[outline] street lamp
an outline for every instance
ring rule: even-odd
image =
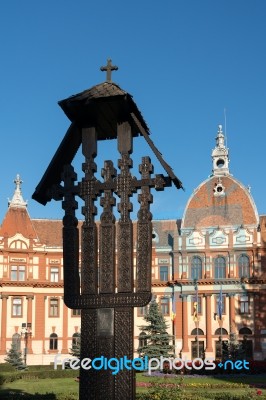
[[[24,350],[24,361],[25,367],[27,364],[27,358],[28,346],[28,342],[29,336],[30,338],[32,334],[31,329],[31,323],[22,323],[21,337],[24,338],[25,345]]]

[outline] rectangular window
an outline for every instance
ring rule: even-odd
[[[249,297],[247,296],[240,296],[240,313],[243,314],[248,314],[249,312]]]
[[[81,314],[81,310],[79,309],[73,309],[72,312],[72,316],[80,316]]]
[[[137,316],[142,317],[143,317],[147,314],[148,308],[147,306],[142,306],[144,307],[138,307],[137,310]]]
[[[59,315],[59,300],[57,299],[50,299],[50,303],[49,316],[52,317],[58,317]]]
[[[53,282],[58,282],[59,280],[59,268],[57,267],[51,267],[50,272],[50,281]]]
[[[11,266],[11,281],[25,281],[25,266]]]
[[[15,317],[22,317],[22,299],[20,298],[13,298],[12,301],[12,316]]]
[[[161,298],[161,311],[163,315],[169,315],[169,299],[167,298]]]
[[[161,266],[159,267],[160,271],[160,281],[168,281],[168,266]]]

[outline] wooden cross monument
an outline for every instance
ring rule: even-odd
[[[150,211],[150,204],[154,201],[150,189],[163,190],[173,183],[180,189],[182,185],[149,137],[149,130],[131,95],[111,81],[111,71],[118,68],[112,66],[109,59],[107,67],[101,67],[107,74],[107,81],[59,102],[60,106],[71,121],[69,128],[32,197],[44,205],[52,199],[61,200],[65,213],[63,220],[64,297],[64,302],[70,309],[81,309],[81,361],[85,358],[93,359],[104,357],[108,360],[112,358],[133,360],[133,335],[134,329],[133,308],[147,305],[151,298],[152,215]],[[135,396],[135,373],[133,369],[123,369],[114,375],[110,369],[80,368],[80,400],[98,400],[107,398],[111,400],[133,400]],[[153,166],[149,157],[143,157],[139,166],[140,178],[133,176],[131,172],[132,164],[133,138],[143,135],[168,175],[153,175]],[[98,140],[116,139],[119,156],[115,166],[113,160],[106,160],[101,171],[101,179],[96,177],[97,167],[96,161]],[[138,193],[139,210],[137,216],[136,251],[136,276],[133,269],[133,226],[131,218],[132,204],[130,200],[134,193]],[[77,183],[77,176],[71,163],[81,144],[84,158],[82,166],[83,178]],[[76,195],[84,201],[82,212],[84,218],[80,236],[75,211],[78,207]],[[102,209],[100,220],[96,225],[95,217],[97,213],[95,203],[99,198]],[[81,283],[79,276],[80,237],[81,235]],[[114,212],[117,200],[117,207],[120,217],[117,223]]]

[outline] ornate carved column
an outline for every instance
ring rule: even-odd
[[[212,316],[211,309],[211,300],[212,294],[205,294],[206,303],[206,350],[204,351],[208,352],[212,352],[213,351],[212,342],[212,333],[211,314]]]
[[[187,352],[189,352],[188,341],[188,319],[187,300],[187,295],[182,295],[182,319],[183,323],[182,330],[182,338],[183,340],[182,353]]]
[[[0,354],[6,354],[6,337],[7,319],[7,303],[8,295],[3,294],[1,295],[2,303],[2,314],[1,333],[1,347]]]

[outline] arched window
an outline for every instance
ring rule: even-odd
[[[20,351],[21,349],[21,338],[20,334],[16,333],[14,335],[13,333],[12,340],[12,344],[14,348],[16,351]]]
[[[216,335],[220,335],[225,336],[223,335],[228,335],[228,331],[224,328],[220,329],[222,328],[218,328],[216,329],[214,334]]]
[[[250,261],[248,256],[244,254],[243,254],[239,257],[238,262],[238,273],[240,278],[245,277],[249,278],[250,276]]]
[[[49,349],[52,350],[57,350],[58,348],[58,335],[56,333],[52,333],[50,336],[50,344]]]
[[[215,260],[215,278],[218,279],[222,278],[226,278],[226,262],[224,257],[220,256],[218,256]]]
[[[80,343],[80,333],[77,332],[73,334],[72,337],[72,347],[74,346],[78,346]]]
[[[202,260],[200,257],[196,256],[195,255],[192,259],[191,264],[191,279],[202,279]]]
[[[141,332],[139,336],[139,348],[146,346],[147,346],[147,334],[145,332]]]
[[[240,335],[252,335],[252,331],[248,328],[246,327],[244,327],[240,329],[239,332]]]
[[[191,331],[191,335],[204,335],[204,333],[202,329],[198,328],[199,329],[195,328]]]

